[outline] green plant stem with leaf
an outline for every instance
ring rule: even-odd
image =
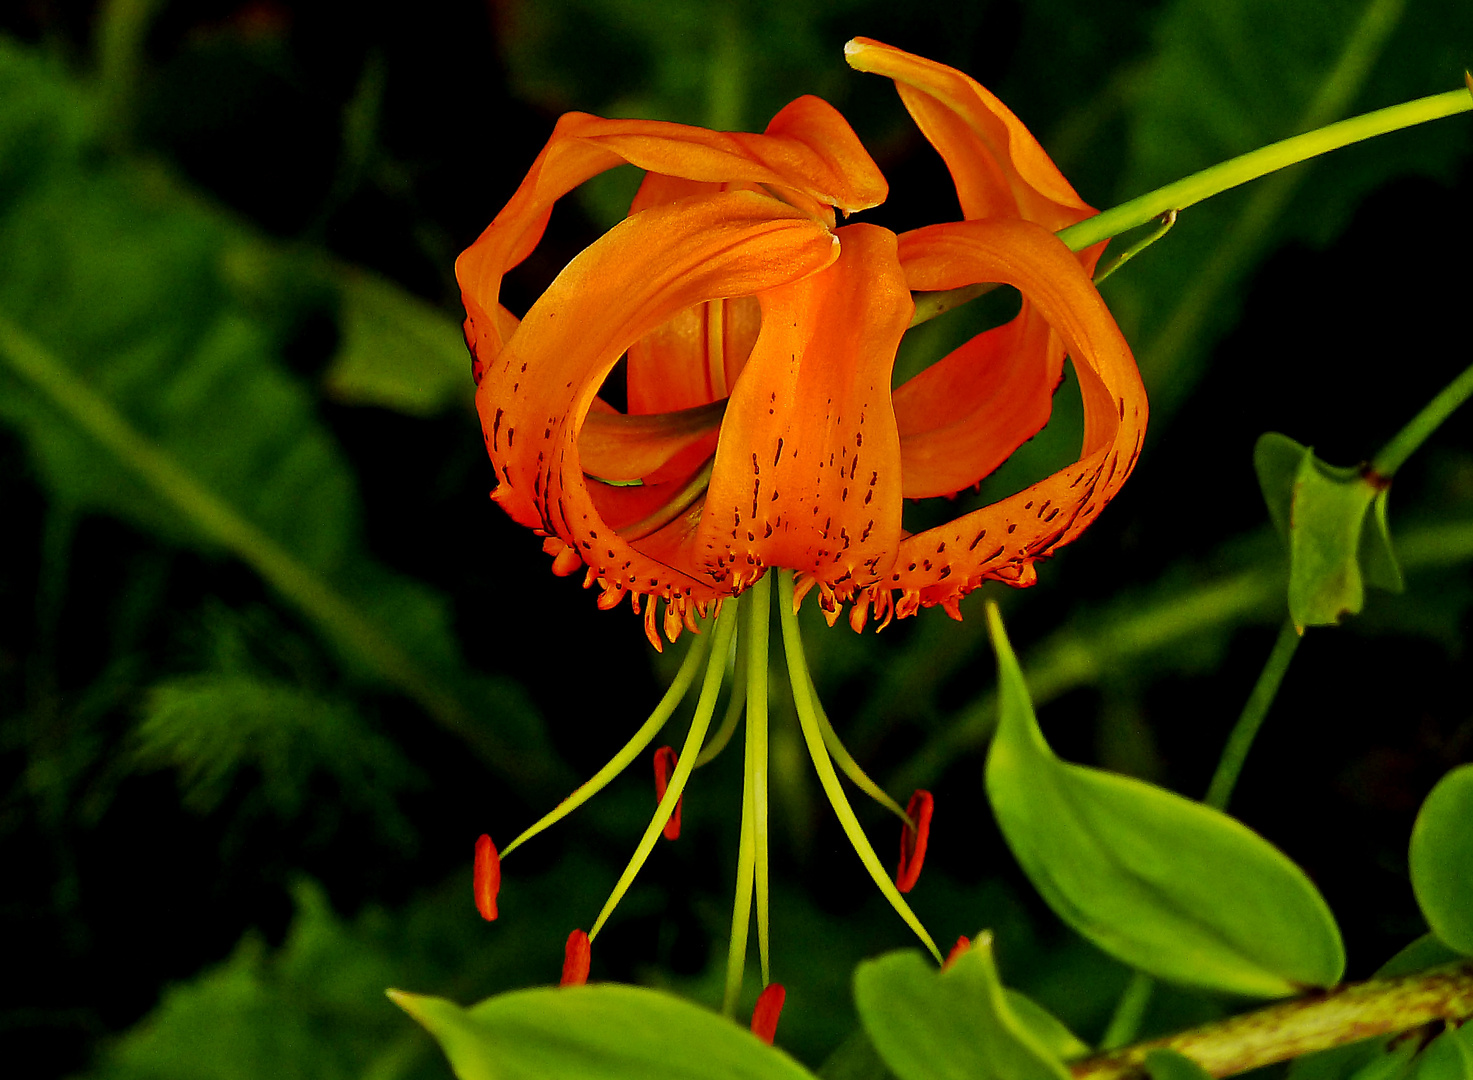
[[[1159,1039],[1149,1040],[1070,1063],[1070,1071],[1077,1080],[1121,1080],[1142,1075],[1144,1058],[1154,1049],[1171,1049],[1191,1059],[1213,1077],[1223,1077],[1376,1036],[1393,1035],[1436,1022],[1461,1023],[1473,1015],[1473,963],[1463,963],[1413,975],[1346,984],[1335,989],[1282,1003]]]

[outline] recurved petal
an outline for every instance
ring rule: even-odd
[[[512,198],[477,240],[457,260],[456,271],[467,313],[466,335],[481,368],[489,367],[507,339],[496,313],[502,276],[528,256],[542,237],[554,202],[594,175],[626,162],[652,172],[686,180],[729,185],[765,186],[792,194],[790,201],[832,225],[831,205],[849,212],[879,204],[888,192],[883,176],[840,114],[818,98],[799,98],[776,116],[764,134],[714,132],[703,128],[658,121],[601,118],[583,113],[566,113]]]
[[[1018,318],[975,337],[895,389],[894,404],[900,432],[905,498],[949,496],[984,479],[1045,425],[1051,413],[1052,396],[1062,374],[1064,348],[1035,305],[1025,304]],[[905,240],[902,236],[901,257],[905,260]]]
[[[950,67],[860,36],[844,46],[847,62],[856,69],[893,78],[903,101],[921,130],[947,163],[956,187],[965,218],[1022,217],[1055,232],[1096,212],[1081,200],[1031,133],[1005,105],[972,78]]]
[[[488,366],[476,399],[492,460],[501,483],[493,495],[514,519],[565,540],[611,590],[713,598],[717,593],[685,572],[644,557],[601,520],[584,479],[578,438],[600,385],[626,347],[677,312],[715,297],[746,294],[786,284],[823,269],[837,256],[837,240],[820,223],[768,197],[743,191],[658,206],[622,222],[571,262],[529,312],[494,364]]]
[[[683,410],[653,414],[627,415],[610,410],[590,409],[578,440],[583,471],[590,476],[616,482],[638,481],[657,471],[682,451],[716,433],[727,403],[723,400]]]
[[[1034,561],[1073,539],[1094,519],[1128,476],[1139,453],[1147,419],[1147,401],[1131,351],[1090,279],[1071,252],[1044,227],[1020,220],[967,221],[929,227],[906,236],[918,254],[907,265],[907,277],[927,281],[932,288],[951,288],[981,280],[1014,284],[1057,333],[1075,366],[1081,388],[1085,432],[1078,462],[1009,498],[902,541],[896,566],[883,588],[905,591],[894,611],[904,614],[907,605],[940,603],[949,606],[987,578],[1030,584]],[[878,616],[890,613],[889,598],[871,592]]]
[[[856,224],[839,230],[840,259],[820,274],[760,294],[762,331],[732,394],[720,434],[713,475],[695,540],[700,562],[711,576],[740,588],[770,565],[797,569],[840,597],[875,581],[888,570],[900,532],[901,476],[898,434],[890,401],[890,381],[896,349],[914,311],[890,231]]]

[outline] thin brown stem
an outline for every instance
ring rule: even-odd
[[[1473,1017],[1473,961],[1411,975],[1349,984],[1173,1035],[1075,1061],[1069,1067],[1074,1080],[1123,1080],[1144,1076],[1143,1062],[1148,1052],[1161,1048],[1173,1050],[1195,1061],[1213,1077],[1230,1077],[1255,1068],[1369,1038],[1406,1032],[1434,1022],[1461,1022]]]

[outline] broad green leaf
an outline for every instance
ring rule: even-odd
[[[768,1046],[733,1022],[683,999],[647,988],[612,983],[518,991],[494,997],[468,1009],[441,998],[390,991],[390,997],[436,1037],[460,1080],[704,1080],[811,1080],[812,1075],[781,1050]]]
[[[1443,942],[1464,955],[1473,955],[1473,765],[1462,765],[1445,775],[1427,796],[1413,827],[1409,856],[1412,885],[1420,908],[1433,932]]]
[[[1004,994],[1007,1005],[1015,1018],[1051,1056],[1067,1061],[1090,1054],[1091,1047],[1075,1035],[1063,1022],[1027,995],[1010,988],[1005,988]]]
[[[1317,459],[1311,449],[1275,432],[1260,437],[1254,452],[1255,468],[1270,516],[1290,550],[1289,609],[1296,626],[1332,625],[1343,615],[1359,613],[1364,603],[1364,580],[1393,592],[1402,589],[1402,578],[1390,540],[1386,517],[1388,488],[1373,482],[1361,468],[1334,467]]]
[[[854,978],[855,999],[863,1025],[887,1066],[901,1080],[1063,1080],[1069,1075],[1058,1056],[1015,1015],[992,962],[990,935],[983,934],[943,972],[916,950],[899,951],[859,965]]]
[[[1338,982],[1345,963],[1339,931],[1323,899],[1301,870],[1262,837],[1218,811],[1141,781],[1059,761],[1049,748],[1037,726],[1023,677],[994,607],[987,614],[999,665],[1000,721],[985,767],[988,793],[1002,833],[1032,883],[1060,918],[1108,953],[1148,973],[1167,980],[1251,996],[1276,997]]]
[[[1418,938],[1399,951],[1376,971],[1377,977],[1392,977],[1420,972],[1431,968],[1453,963],[1461,959],[1461,954],[1451,949],[1434,934],[1428,933]]]
[[[1418,1056],[1412,1071],[1412,1080],[1473,1080],[1473,1051],[1460,1031],[1448,1030],[1433,1040]]]
[[[1158,1048],[1148,1052],[1144,1057],[1143,1066],[1150,1080],[1211,1080],[1210,1074],[1197,1062],[1179,1052],[1165,1048]]]
[[[428,416],[456,403],[469,406],[474,394],[469,357],[459,326],[452,317],[394,285],[360,270],[347,270],[339,274],[341,346],[325,377],[325,390],[336,399],[351,404],[375,405],[417,416]]]

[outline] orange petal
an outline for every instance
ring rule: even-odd
[[[499,854],[489,835],[483,834],[478,838],[475,848],[473,886],[476,906],[482,917],[488,921],[494,921],[498,918],[497,899],[501,878]]]
[[[890,232],[872,225],[855,225],[839,230],[840,259],[821,274],[760,294],[764,327],[731,397],[719,439],[713,476],[695,539],[699,558],[714,580],[753,581],[767,565],[796,568],[842,596],[875,581],[888,570],[900,532],[901,477],[898,434],[890,401],[890,379],[896,349],[913,310]]]
[[[1028,304],[1016,319],[975,337],[897,388],[893,398],[901,440],[905,498],[950,496],[986,477],[1048,423],[1053,395],[1062,375],[1064,348],[1034,305]],[[901,237],[901,258],[906,259],[906,241]]]
[[[668,786],[669,779],[678,762],[678,756],[673,747],[667,745],[660,748],[655,753],[653,762],[656,794],[657,802],[663,800]],[[680,816],[683,796],[677,800],[675,808],[664,828],[662,834],[666,840],[677,840],[680,833]]]
[[[929,832],[934,806],[933,798],[929,792],[917,789],[907,805],[907,815],[915,826],[907,825],[902,832],[896,882],[897,889],[903,893],[909,892],[917,881],[922,868],[928,844]]]
[[[624,221],[574,259],[531,309],[494,364],[488,365],[476,398],[488,449],[501,484],[493,496],[514,519],[569,542],[608,590],[653,593],[682,604],[720,596],[705,579],[690,576],[694,568],[673,567],[642,555],[602,520],[585,482],[578,447],[579,434],[603,379],[627,346],[680,311],[715,297],[747,294],[785,284],[826,267],[836,256],[837,241],[821,224],[769,197],[738,191],[653,208]]]
[[[762,990],[755,1004],[751,1021],[751,1031],[768,1046],[773,1044],[777,1027],[785,1000],[785,990],[782,984],[770,983]]]
[[[940,224],[907,235],[907,279],[924,281],[926,288],[951,288],[977,281],[999,281],[1017,286],[1057,333],[1074,362],[1084,406],[1084,437],[1079,462],[1009,498],[902,541],[894,571],[882,588],[870,591],[877,617],[890,613],[889,589],[903,591],[893,613],[904,616],[920,605],[943,604],[951,611],[959,598],[988,578],[1029,585],[1034,578],[1033,562],[1073,539],[1094,519],[1128,476],[1139,452],[1147,418],[1146,398],[1132,354],[1087,274],[1067,248],[1043,227],[1018,219]]]
[[[587,934],[579,928],[570,933],[565,945],[565,957],[560,982],[561,987],[586,985],[591,965],[591,946]]]
[[[845,45],[846,60],[855,69],[893,78],[904,103],[922,132],[944,158],[953,178],[965,218],[1022,217],[1055,232],[1096,212],[1081,200],[1031,133],[1005,105],[972,78],[952,68],[860,36]]]
[[[677,411],[637,415],[591,409],[580,432],[578,446],[583,470],[588,475],[615,482],[640,480],[656,472],[682,451],[714,435],[720,425],[726,406],[724,400]]]
[[[541,239],[555,201],[589,178],[625,162],[649,171],[697,181],[765,186],[790,193],[805,212],[833,223],[829,205],[851,211],[877,205],[888,191],[882,175],[840,114],[818,98],[800,98],[777,115],[765,134],[725,133],[659,121],[601,118],[581,113],[565,114],[512,198],[482,234],[457,260],[456,271],[467,313],[466,336],[481,368],[490,368],[507,339],[498,311],[501,277],[529,255]]]

